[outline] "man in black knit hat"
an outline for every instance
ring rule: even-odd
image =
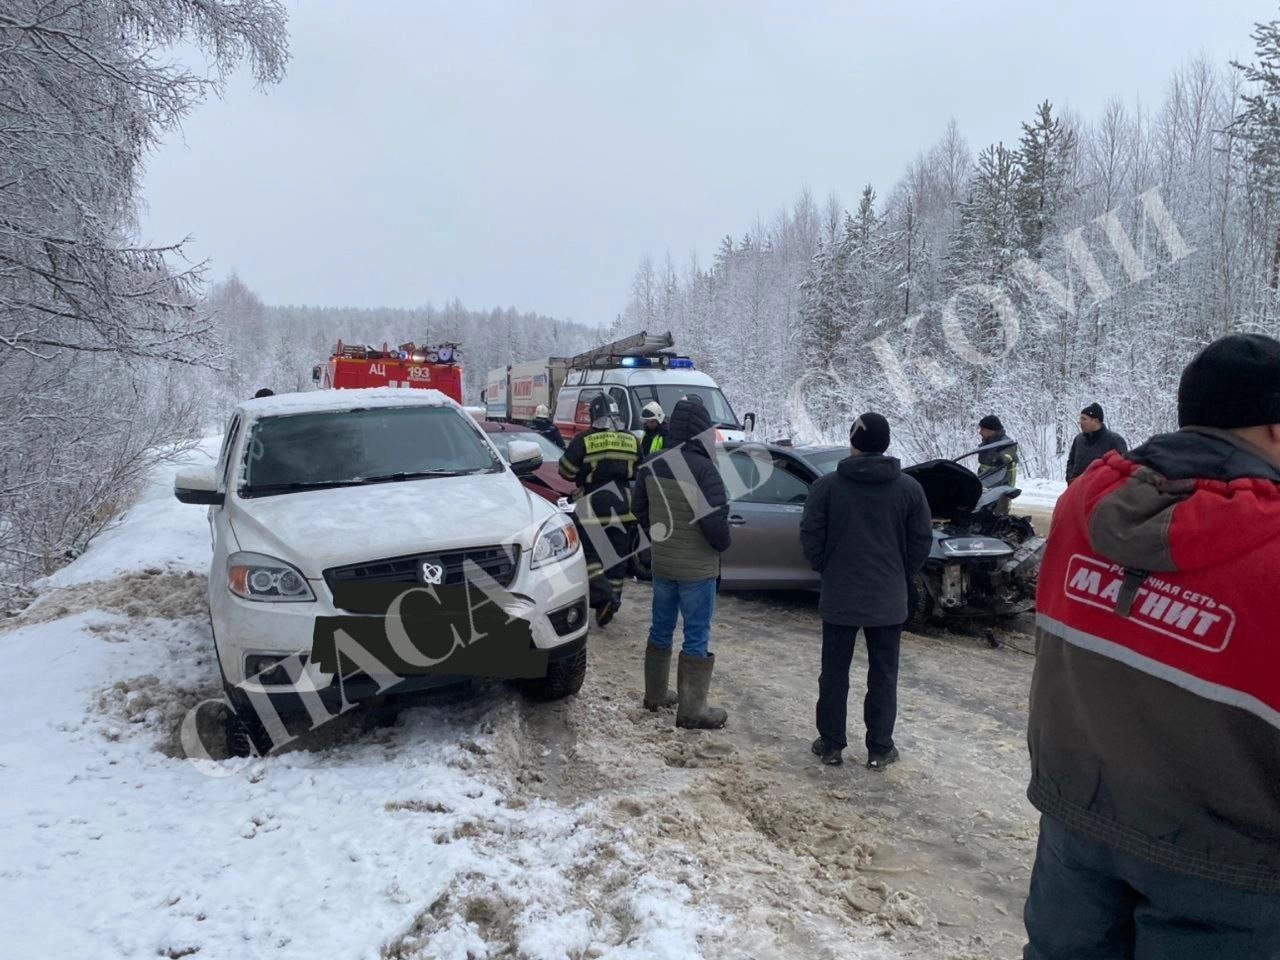
[[[879,771],[899,759],[893,738],[901,628],[907,617],[908,583],[923,565],[932,544],[932,518],[923,489],[916,480],[902,473],[898,459],[884,455],[890,441],[889,425],[883,416],[869,412],[856,419],[850,433],[851,456],[841,461],[834,472],[819,478],[810,488],[801,523],[801,540],[807,561],[822,577],[819,611],[823,621],[822,661],[816,717],[818,736],[811,749],[827,765],[841,764],[846,741],[847,703],[850,665],[859,628],[866,638],[869,665],[864,712],[869,767]]]
[[[1066,479],[1069,484],[1084,472],[1094,461],[1102,459],[1107,453],[1113,450],[1123,455],[1128,449],[1125,437],[1105,427],[1103,407],[1094,401],[1082,409],[1079,418],[1080,433],[1074,440],[1069,453],[1066,471]]]
[[[1018,486],[1018,444],[1014,443],[1009,446],[978,453],[978,477],[986,477],[998,471],[1005,472],[999,483],[1011,486]],[[997,444],[1010,438],[1005,432],[1005,426],[994,413],[990,413],[978,422],[978,437],[984,447],[990,444]],[[1005,509],[1010,508],[1006,501]]]
[[[1028,735],[1031,765],[1028,799],[1042,813],[1038,848],[1024,914],[1029,939],[1025,959],[1238,960],[1280,956],[1280,672],[1277,668],[1276,596],[1280,595],[1280,341],[1251,334],[1226,336],[1209,345],[1185,368],[1178,390],[1178,431],[1157,435],[1125,456],[1109,454],[1072,483],[1059,501],[1041,567],[1036,606],[1036,662],[1031,690]]]

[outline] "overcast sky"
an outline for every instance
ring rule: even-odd
[[[1216,61],[1250,57],[1252,23],[1278,16],[1275,3],[1260,0],[1107,2],[749,3],[483,3],[310,0],[290,4],[292,60],[284,83],[261,94],[238,77],[223,100],[204,104],[148,163],[146,239],[167,242],[190,234],[192,256],[211,258],[215,279],[234,271],[269,303],[414,306],[459,297],[468,307],[510,306],[605,324],[622,308],[639,257],[670,253],[682,264],[694,248],[706,259],[726,232],[739,235],[792,200],[804,184],[820,199],[835,190],[848,205],[868,181],[884,196],[915,153],[933,143],[954,115],[972,146],[1017,139],[1022,122],[1045,97],[1093,118],[1112,95],[1155,105],[1174,69],[1201,53]]]

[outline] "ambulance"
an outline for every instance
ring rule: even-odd
[[[713,378],[697,369],[693,359],[676,354],[672,333],[651,335],[644,331],[569,358],[548,358],[491,370],[486,379],[485,405],[487,418],[527,423],[539,403],[553,409],[553,421],[566,441],[590,428],[588,409],[593,398],[604,393],[617,404],[622,427],[638,434],[644,430],[640,412],[645,404],[655,399],[668,414],[682,397],[700,399],[711,415],[719,441],[742,441],[754,427],[756,414],[746,413],[741,422]]]
[[[327,363],[313,367],[312,378],[323,389],[344,389],[374,387],[388,387],[436,389],[457,402],[462,404],[463,368],[459,344],[452,342],[420,347],[409,341],[392,350],[385,342],[380,350],[370,346],[345,344],[339,340]]]

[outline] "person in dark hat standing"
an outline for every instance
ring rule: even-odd
[[[1094,402],[1082,409],[1079,418],[1080,433],[1074,440],[1069,452],[1066,470],[1066,479],[1069,484],[1082,474],[1094,461],[1102,459],[1107,453],[1113,450],[1122,455],[1129,450],[1125,438],[1105,426],[1103,408],[1099,403]]]
[[[810,566],[822,574],[819,610],[823,623],[822,660],[816,716],[818,735],[811,749],[825,764],[840,765],[845,747],[849,674],[856,637],[861,628],[866,640],[869,664],[864,711],[869,768],[882,770],[900,757],[893,739],[897,708],[897,683],[901,629],[908,616],[908,583],[923,565],[932,545],[931,515],[923,489],[916,480],[902,473],[898,459],[884,455],[890,443],[890,427],[883,416],[869,411],[855,420],[850,433],[851,455],[811,486],[801,521],[801,544]]]
[[[1018,446],[1008,438],[998,416],[990,414],[983,417],[978,424],[981,446],[995,448],[982,450],[978,455],[978,476],[987,487],[1001,485],[1016,486],[1018,459]],[[999,502],[994,509],[1000,513],[1008,513],[1010,502],[1006,499]],[[1006,440],[1007,444],[1001,445]]]
[[[1207,346],[1184,370],[1178,392],[1178,431],[1155,436],[1126,456],[1111,451],[1071,484],[1059,501],[1040,572],[1036,614],[1037,657],[1031,688],[1028,739],[1032,771],[1027,797],[1043,816],[1025,913],[1027,960],[1127,957],[1136,960],[1239,960],[1280,956],[1280,701],[1275,599],[1280,593],[1280,342],[1264,335],[1229,335]]]

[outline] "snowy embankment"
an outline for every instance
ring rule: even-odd
[[[6,956],[36,958],[463,957],[700,957],[700,938],[724,933],[727,923],[714,910],[692,906],[705,876],[695,866],[676,881],[630,846],[629,835],[593,802],[564,806],[523,790],[519,770],[529,744],[510,693],[499,684],[463,704],[408,710],[393,727],[335,737],[328,748],[296,751],[260,760],[225,760],[204,771],[180,756],[174,731],[188,708],[219,692],[211,638],[204,610],[205,575],[210,555],[205,510],[172,499],[173,465],[159,471],[136,505],[81,558],[46,581],[44,598],[16,622],[0,628],[0,648],[10,679],[0,709],[0,943]],[[219,449],[213,437],[190,456],[206,463]]]
[[[1027,478],[1018,480],[1018,486],[1021,492],[1014,505],[1015,509],[1032,509],[1052,513],[1058,499],[1066,489],[1066,481]]]

